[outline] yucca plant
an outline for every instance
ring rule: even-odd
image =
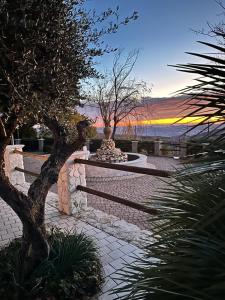
[[[180,71],[195,74],[201,76],[196,79],[197,83],[181,91],[186,95],[189,103],[192,108],[191,112],[185,115],[199,118],[199,123],[195,126],[208,125],[211,129],[208,136],[212,151],[209,155],[209,162],[202,162],[198,165],[190,167],[178,172],[167,187],[151,200],[151,204],[157,205],[159,213],[155,219],[151,218],[150,222],[154,229],[155,242],[146,247],[146,256],[138,260],[136,265],[129,266],[119,272],[123,277],[123,286],[113,291],[119,294],[119,299],[128,300],[194,299],[199,300],[220,300],[225,299],[225,162],[224,158],[225,140],[225,37],[224,21],[219,26],[211,27],[211,31],[219,40],[218,44],[199,42],[215,52],[214,54],[206,54],[188,53],[204,60],[200,63],[180,64],[176,66]],[[218,162],[212,159],[221,159]]]
[[[115,291],[118,294],[127,292],[127,295],[119,297],[119,299],[134,300],[147,299],[151,300],[158,299],[201,299],[220,300],[225,299],[225,173],[221,170],[202,174],[202,169],[192,173],[189,168],[187,172],[182,171],[179,175],[174,178],[166,190],[160,191],[160,195],[155,197],[152,201],[159,207],[159,212],[158,216],[151,220],[151,225],[154,224],[155,239],[154,243],[146,247],[146,256],[138,260],[136,266],[129,266],[125,269],[120,271],[124,279],[123,287]]]

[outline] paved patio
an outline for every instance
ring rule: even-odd
[[[99,254],[102,262],[106,280],[101,294],[92,300],[111,300],[116,298],[116,295],[109,295],[109,290],[119,284],[119,280],[118,275],[115,275],[116,271],[122,268],[128,263],[134,263],[137,256],[143,255],[144,252],[140,248],[113,236],[72,216],[60,215],[53,202],[48,199],[46,206],[46,220],[47,226],[56,226],[63,229],[72,230],[79,232],[83,232],[95,241],[99,249]],[[153,176],[141,176],[141,177],[109,182],[88,182],[88,186],[98,190],[117,195],[136,202],[143,203],[150,200],[152,195],[159,189],[163,189],[166,185],[166,181]],[[92,207],[125,220],[128,222],[136,225],[143,229],[149,229],[149,222],[147,222],[149,215],[125,206],[92,195],[88,195],[88,206]],[[0,197],[0,246],[4,246],[16,237],[22,236],[22,225],[20,221],[13,211],[7,206]],[[148,162],[155,165],[157,169],[170,170],[181,167],[179,162],[171,158],[157,157],[149,157]],[[25,168],[36,172],[40,172],[41,162],[29,158],[24,159]],[[51,195],[56,198],[56,187],[53,187]],[[31,182],[33,178],[27,176],[27,180]]]
[[[48,227],[56,226],[56,227],[68,230],[76,230],[76,232],[82,232],[84,233],[95,241],[99,249],[99,253],[105,276],[105,282],[103,286],[101,294],[98,296],[93,298],[93,300],[111,300],[116,298],[116,295],[109,295],[109,290],[119,284],[119,279],[115,272],[125,266],[126,263],[132,263],[135,261],[135,257],[143,255],[143,251],[137,247],[114,237],[88,224],[78,220],[71,216],[60,215],[56,208],[47,200],[46,211],[46,223]],[[1,247],[7,244],[13,239],[22,235],[22,224],[16,215],[8,205],[0,198],[0,247]]]
[[[167,179],[147,175],[141,177],[126,179],[114,180],[110,182],[109,181],[87,182],[87,186],[97,190],[121,197],[139,203],[145,203],[151,201],[151,196],[155,194],[157,190],[164,189],[166,186]],[[89,206],[102,211],[110,215],[113,215],[138,226],[142,229],[150,229],[148,220],[150,215],[125,206],[97,196],[88,194],[88,206]],[[181,167],[180,161],[172,158],[151,156],[148,159],[148,163],[155,165],[157,169],[166,170],[172,170]],[[34,159],[25,157],[24,160],[25,169],[38,173],[43,162],[35,160]],[[34,179],[30,176],[26,176],[26,180],[30,182]],[[52,187],[52,191],[57,193],[56,187]]]

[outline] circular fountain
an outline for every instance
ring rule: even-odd
[[[107,127],[104,131],[105,135],[105,139],[103,139],[101,146],[95,153],[90,155],[88,159],[98,161],[109,163],[113,163],[130,166],[141,167],[155,168],[155,166],[147,163],[147,156],[142,154],[135,153],[125,153],[121,151],[121,149],[115,147],[115,142],[111,138],[111,128]],[[99,167],[88,165],[86,165],[86,176],[88,181],[108,181],[122,179],[127,179],[133,177],[139,177],[144,175],[138,174],[130,172],[111,169]]]

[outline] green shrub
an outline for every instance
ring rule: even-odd
[[[22,149],[25,151],[29,151],[33,152],[38,151],[38,141],[35,137],[35,139],[31,138],[33,139],[29,138],[23,138],[21,141],[21,143],[25,145],[26,146]]]
[[[20,299],[82,299],[86,296],[95,294],[99,289],[102,282],[101,265],[97,253],[97,249],[92,241],[83,234],[78,234],[64,233],[55,229],[49,234],[48,239],[50,247],[50,252],[49,259],[43,262],[31,275],[28,280],[19,285],[17,283],[18,273],[19,271],[17,267],[18,263],[16,258],[21,244],[21,239],[17,239],[10,243],[11,244],[0,251],[0,298],[5,300],[16,299],[16,295],[20,294]]]
[[[45,153],[51,153],[53,148],[53,144],[54,142],[53,138],[44,138],[44,149],[43,149]]]
[[[132,144],[130,140],[115,140],[116,147],[121,149],[124,152],[131,152],[132,150]]]
[[[120,299],[147,300],[157,300],[161,299],[174,300],[188,299],[205,300],[220,300],[225,299],[225,221],[225,173],[219,169],[224,169],[225,161],[211,165],[207,168],[203,166],[186,171],[180,172],[166,190],[160,191],[160,195],[151,200],[151,205],[157,205],[159,212],[157,216],[151,219],[151,226],[154,226],[154,233],[155,242],[146,247],[146,255],[143,259],[139,259],[137,265],[129,266],[126,271],[121,271],[124,277],[124,288],[114,291],[120,294],[122,292]],[[128,291],[128,295],[123,294]]]
[[[96,152],[98,148],[100,148],[102,141],[101,139],[93,139],[91,140],[90,141],[90,152],[92,153]]]
[[[35,139],[37,136],[36,131],[33,127],[24,125],[25,126],[20,127],[19,129],[19,133],[20,137],[25,138],[31,139]]]
[[[139,141],[138,146],[138,152],[141,153],[146,154],[144,153],[149,154],[153,154],[154,152],[154,142],[152,141]]]

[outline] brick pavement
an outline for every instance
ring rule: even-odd
[[[157,193],[161,189],[165,189],[167,179],[147,175],[136,178],[124,179],[117,180],[110,182],[88,182],[87,185],[92,188],[98,190],[117,196],[136,202],[144,204],[147,203],[151,203],[151,196]],[[138,226],[142,229],[151,229],[148,221],[151,217],[147,214],[114,202],[105,199],[97,196],[88,194],[88,205],[94,208],[116,216]],[[162,157],[156,157],[152,156],[148,158],[148,163],[155,165],[157,169],[168,170],[174,170],[181,167],[179,161],[172,158]]]
[[[140,203],[149,203],[151,196],[155,194],[157,190],[164,189],[166,186],[165,179],[147,175],[135,178],[124,179],[102,182],[87,182],[87,186],[92,188],[98,190]],[[150,229],[148,220],[150,216],[147,214],[125,206],[100,197],[88,194],[88,205],[104,212],[118,217],[136,225],[143,229]],[[168,170],[173,170],[181,166],[178,160],[172,159],[174,158],[150,156],[148,159],[148,163],[155,165],[157,169]],[[27,169],[38,173],[43,162],[26,157],[24,160],[25,169]],[[30,182],[34,179],[30,176],[26,176],[26,180]],[[53,186],[50,191],[57,192],[56,186]]]
[[[94,240],[99,250],[100,259],[102,263],[105,276],[105,282],[102,288],[102,292],[92,300],[111,300],[116,298],[116,295],[109,295],[109,290],[114,287],[120,285],[119,276],[114,272],[124,267],[128,263],[134,263],[137,256],[143,255],[143,251],[137,247],[130,244],[122,240],[116,238],[88,224],[78,220],[71,216],[60,215],[56,208],[51,205],[47,201],[46,210],[46,224],[49,226],[56,226],[63,229],[79,232],[82,232]],[[13,239],[22,235],[22,224],[10,207],[0,198],[0,247],[1,247],[7,244]]]

